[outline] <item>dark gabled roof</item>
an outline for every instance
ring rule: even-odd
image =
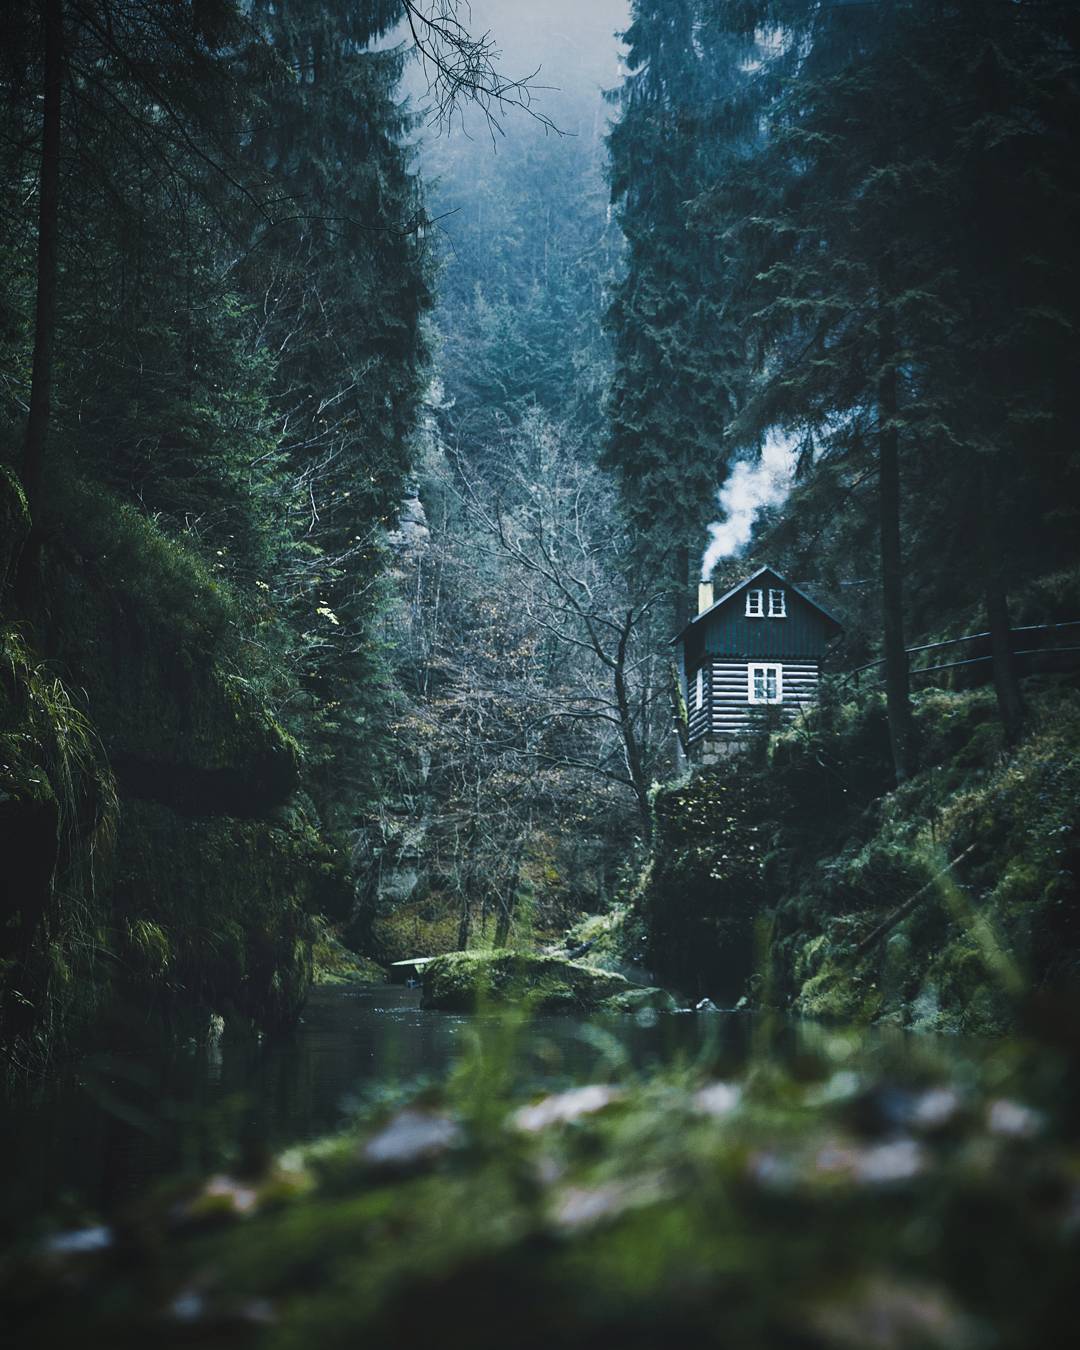
[[[681,641],[694,625],[701,623],[741,591],[766,574],[771,576],[797,594],[813,608],[841,630],[843,626],[833,614],[768,565],[760,568],[749,577],[742,580],[720,597],[707,609],[690,620],[676,637],[671,640],[671,646]]]

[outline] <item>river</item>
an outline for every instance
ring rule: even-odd
[[[294,1033],[278,1040],[226,1035],[211,1045],[161,1043],[150,1051],[90,1054],[44,1081],[13,1092],[4,1105],[0,1127],[4,1196],[1,1241],[34,1224],[104,1217],[159,1178],[203,1173],[332,1132],[345,1124],[367,1098],[414,1090],[418,1079],[442,1077],[475,1031],[494,1031],[496,1020],[421,1010],[418,990],[389,985],[316,988]],[[553,1086],[628,1065],[640,1069],[712,1046],[729,1059],[740,1060],[745,1052],[749,1019],[741,1016],[650,1016],[535,1017],[517,1031],[513,1072],[520,1083]]]

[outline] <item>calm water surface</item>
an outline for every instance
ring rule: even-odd
[[[203,1172],[341,1128],[364,1100],[441,1076],[477,1035],[497,1035],[495,1020],[420,1010],[418,991],[396,986],[316,989],[294,1034],[277,1042],[225,1035],[218,1044],[161,1047],[151,1052],[90,1055],[48,1081],[17,1092],[2,1103],[0,1126],[3,1189],[0,1239],[50,1218],[77,1220],[109,1213],[158,1178],[186,1172]],[[516,1033],[513,1060],[520,1081],[554,1086],[622,1064],[642,1068],[720,1041],[722,1058],[741,1059],[749,1025],[743,1016],[666,1016],[643,1021],[628,1016],[599,1018],[537,1017]]]

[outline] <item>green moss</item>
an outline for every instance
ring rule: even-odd
[[[63,989],[90,991],[159,1008],[175,1024],[205,1009],[229,1010],[269,1029],[285,1026],[296,1016],[311,980],[310,912],[348,913],[352,888],[343,859],[326,846],[303,808],[286,806],[298,783],[300,747],[267,709],[240,633],[240,608],[193,551],[133,508],[82,482],[60,479],[49,486],[43,564],[48,605],[38,620],[39,639],[66,683],[85,692],[86,713],[76,709],[55,673],[31,659],[15,634],[4,633],[0,754],[8,782],[0,812],[18,816],[25,864],[7,874],[5,900],[16,952],[7,963],[9,982],[38,1028],[54,1022],[64,1002],[53,996]],[[46,928],[72,937],[40,955],[42,974],[32,983],[25,976],[26,931]],[[111,777],[98,767],[105,757],[114,773],[124,810],[113,877],[100,875],[106,833],[114,832],[117,815]],[[65,856],[94,859],[99,874],[71,871]]]
[[[314,983],[318,985],[336,985],[362,983],[383,983],[386,979],[386,971],[375,962],[352,951],[343,944],[332,926],[323,915],[317,915],[313,921],[314,938],[312,949]]]
[[[571,950],[588,943],[589,950],[576,958],[585,964],[616,971],[633,978],[634,972],[640,969],[644,960],[647,937],[640,913],[627,901],[614,903],[605,913],[584,916],[567,932],[563,945]]]
[[[191,820],[153,803],[133,802],[126,807],[124,830],[119,840],[112,900],[117,923],[143,936],[138,947],[145,956],[160,957],[167,948],[167,981],[161,966],[151,969],[146,962],[125,972],[128,997],[156,1007],[168,1018],[177,1006],[199,1007],[227,1015],[238,1014],[267,1030],[280,1030],[295,1020],[313,978],[311,913],[317,900],[319,839],[312,831],[288,830],[266,822],[226,819]],[[146,937],[156,931],[164,936],[160,944]]]
[[[91,716],[125,794],[160,801],[184,812],[260,816],[285,801],[298,784],[300,748],[269,712],[251,675],[251,660],[240,639],[242,625],[239,605],[192,550],[168,536],[152,521],[106,492],[76,481],[60,480],[51,488],[46,568],[50,601],[42,638],[76,685],[87,690]]]
[[[48,513],[43,523],[50,534],[49,549],[73,577],[83,573],[131,608],[137,609],[144,625],[173,633],[174,645],[190,652],[214,653],[224,643],[232,642],[240,612],[238,602],[191,548],[166,534],[152,519],[106,490],[67,474],[51,479],[45,499]]]
[[[656,793],[654,800],[655,829],[652,860],[633,902],[646,930],[646,962],[665,982],[698,993],[707,993],[730,1006],[742,995],[754,968],[756,922],[766,899],[765,870],[773,829],[773,803],[764,771],[735,761],[723,769],[701,775],[690,783]]]
[[[861,978],[848,969],[839,971],[830,964],[802,984],[794,1009],[802,1015],[851,1024],[868,1021],[877,1008],[871,1003],[868,1009]]]
[[[765,767],[747,758],[656,794],[657,836],[634,903],[647,929],[650,961],[672,981],[725,1000],[735,992],[724,954],[732,955],[744,988],[756,963],[763,978],[755,981],[755,997],[811,1015],[843,1020],[881,1020],[942,1030],[994,1032],[1010,1024],[1026,994],[1056,986],[1080,987],[1080,917],[1074,900],[1080,888],[1080,695],[1066,684],[1027,681],[1028,734],[1014,753],[1005,754],[993,690],[924,690],[914,698],[922,769],[899,789],[889,790],[889,755],[882,700],[876,692],[841,702],[828,690],[818,716],[772,737]],[[859,942],[915,895],[921,898],[910,917],[859,953]],[[754,945],[755,924],[765,916],[771,933],[767,958]]]
[[[874,805],[869,841],[820,862],[802,889],[797,920],[803,927],[831,912],[848,915],[854,934],[866,933],[875,922],[869,912],[897,906],[936,876],[921,906],[904,925],[904,963],[885,941],[855,960],[852,943],[833,950],[810,970],[807,944],[790,943],[790,971],[799,1010],[836,1016],[878,1016],[926,1030],[996,1032],[1010,1025],[1020,998],[1057,984],[1075,985],[1080,974],[1080,928],[1075,911],[1080,843],[1080,699],[1069,690],[1029,691],[1030,731],[1012,757],[1003,755],[990,691],[935,691],[918,700],[926,766],[914,780]]]
[[[536,1011],[590,1010],[605,1007],[620,1011],[635,1010],[647,994],[650,1007],[665,1003],[662,991],[645,990],[613,972],[604,971],[558,957],[503,950],[486,952],[456,952],[440,956],[424,967],[422,1006],[450,1011],[471,1011],[481,1007],[523,1002]]]
[[[377,915],[371,920],[368,932],[363,934],[365,949],[371,951],[377,960],[386,965],[420,956],[427,956],[453,951],[458,943],[459,917],[453,897],[442,895],[436,891],[428,891],[420,896],[398,904],[390,912]]]
[[[20,632],[0,626],[0,834],[5,841],[0,880],[0,1032],[7,1045],[20,1041],[19,1061],[45,1055],[98,998],[95,959],[104,912],[102,894],[118,817],[117,799],[94,730],[61,681],[33,652]]]
[[[678,1003],[668,991],[653,986],[641,986],[605,997],[598,1005],[599,1010],[626,1013],[638,1013],[646,1010],[660,1012],[674,1012],[678,1010]]]

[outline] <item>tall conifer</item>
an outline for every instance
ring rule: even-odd
[[[270,88],[253,139],[253,154],[282,189],[272,225],[257,228],[243,271],[250,291],[262,294],[266,321],[263,340],[276,355],[274,400],[297,493],[292,504],[297,547],[283,589],[304,639],[301,670],[314,715],[314,777],[323,810],[344,828],[378,783],[385,686],[374,641],[383,528],[393,523],[410,457],[410,437],[421,390],[424,347],[419,320],[429,303],[421,201],[404,138],[412,122],[394,96],[404,57],[400,49],[371,50],[400,16],[400,6],[387,0],[257,0],[252,16],[279,60],[280,76]]]
[[[615,371],[609,403],[611,427],[604,462],[617,473],[641,546],[676,594],[676,622],[685,617],[688,584],[704,541],[705,525],[715,512],[715,491],[727,474],[731,454],[723,432],[733,413],[743,366],[738,297],[731,289],[723,255],[691,224],[690,204],[740,152],[749,133],[740,109],[741,72],[735,53],[747,45],[734,34],[721,54],[704,41],[699,0],[637,0],[627,35],[629,74],[612,97],[619,115],[610,137],[611,193],[627,243],[626,270],[607,316],[614,338]]]

